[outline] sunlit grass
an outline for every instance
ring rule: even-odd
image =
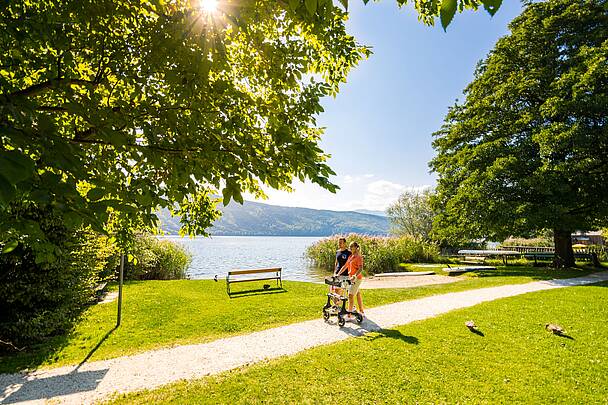
[[[604,308],[608,297],[608,282],[595,286],[573,287],[527,294],[495,301],[456,311],[431,319],[309,350],[304,353],[259,364],[199,380],[179,382],[153,391],[130,394],[117,399],[116,403],[146,404],[151,403],[333,403],[337,401],[347,403],[566,403],[578,404],[604,403],[608,397],[608,386],[605,382],[608,365],[605,354],[608,350],[608,314]],[[544,323],[555,322],[566,328],[568,337],[552,335],[544,329]],[[463,324],[473,318],[479,327],[479,334],[471,333]]]
[[[77,364],[85,359],[91,361],[112,358],[167,346],[206,342],[216,339],[320,317],[327,290],[325,285],[299,282],[284,282],[285,291],[272,294],[257,294],[231,298],[227,296],[224,282],[215,282],[211,280],[179,280],[175,281],[147,281],[127,283],[124,289],[124,300],[122,326],[113,331],[116,320],[116,303],[99,304],[89,308],[73,333],[68,336],[60,336],[15,355],[0,357],[0,372],[12,372],[27,367]],[[506,284],[522,283],[542,279],[570,277],[587,274],[592,269],[571,269],[561,270],[527,267],[507,267],[492,271],[474,273],[458,276],[464,280],[455,283],[404,289],[363,290],[364,304],[369,307],[445,293]],[[261,288],[261,283],[236,288]]]

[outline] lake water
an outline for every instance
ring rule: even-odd
[[[188,272],[191,279],[205,279],[212,278],[216,275],[220,278],[225,278],[228,271],[238,269],[247,269],[281,267],[283,279],[300,281],[317,282],[322,281],[324,276],[330,274],[311,265],[304,255],[306,248],[322,238],[317,237],[227,236],[217,236],[210,238],[197,237],[193,239],[174,236],[165,236],[161,238],[173,241],[182,245],[192,254],[192,262]]]

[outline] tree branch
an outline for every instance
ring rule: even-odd
[[[4,94],[2,96],[8,99],[18,97],[27,97],[34,96],[46,90],[56,86],[71,85],[69,84],[86,85],[96,86],[100,84],[93,81],[81,79],[74,79],[63,78],[59,79],[51,79],[46,81],[12,93]]]

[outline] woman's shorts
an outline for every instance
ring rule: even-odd
[[[355,295],[358,293],[360,285],[362,284],[363,279],[361,278],[356,278],[354,282],[350,285],[349,290],[349,294]]]

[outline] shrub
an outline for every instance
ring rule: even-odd
[[[0,340],[18,346],[28,346],[50,336],[64,333],[70,330],[87,304],[93,299],[96,285],[102,280],[110,277],[109,270],[113,265],[112,259],[114,252],[112,245],[106,238],[98,238],[91,231],[83,230],[75,232],[66,227],[61,216],[56,215],[52,208],[23,203],[19,206],[13,206],[3,219],[9,219],[24,224],[36,222],[46,237],[42,239],[31,237],[25,232],[11,234],[11,240],[0,240],[0,248],[18,240],[18,245],[11,251],[0,255]],[[5,345],[2,349],[10,349],[10,345]]]
[[[360,245],[362,254],[364,258],[364,271],[368,274],[397,271],[400,263],[407,262],[415,263],[420,262],[434,262],[438,260],[440,250],[436,244],[409,236],[395,237],[378,237],[355,234],[351,234],[346,237],[348,243],[355,241]],[[340,235],[336,235],[319,241],[307,248],[306,256],[316,265],[321,268],[332,271],[334,265],[336,252]]]
[[[512,246],[535,247],[550,247],[554,246],[554,242],[551,237],[541,237],[529,239],[521,238],[510,238],[502,242],[499,246],[505,247]]]
[[[161,240],[149,235],[140,235],[136,237],[131,254],[136,259],[125,264],[125,271],[124,275],[125,279],[144,280],[159,280],[182,279],[186,278],[186,272],[191,262],[191,255],[187,252],[185,248],[178,244],[167,240]]]

